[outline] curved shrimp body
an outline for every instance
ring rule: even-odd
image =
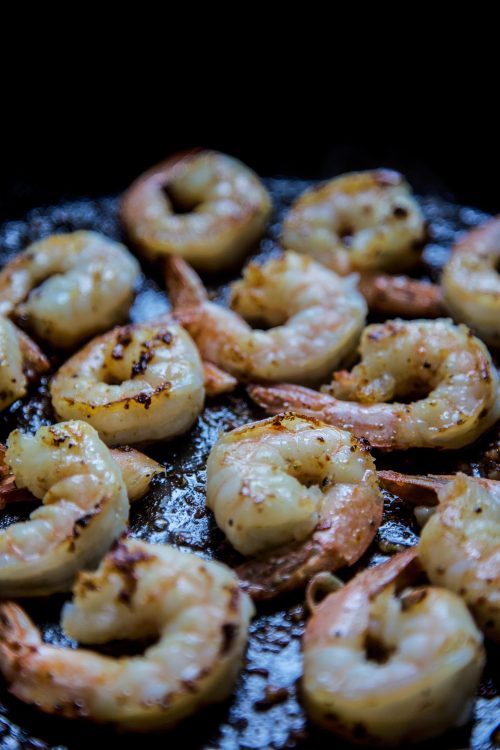
[[[354,277],[342,278],[313,261],[295,253],[285,253],[281,258],[268,260],[262,267],[252,263],[245,268],[242,279],[232,285],[231,311],[202,298],[199,289],[190,296],[188,290],[194,286],[191,269],[177,259],[172,259],[169,268],[169,290],[174,302],[174,312],[195,339],[203,358],[215,363],[241,380],[261,379],[271,381],[286,379],[292,382],[309,383],[320,382],[344,358],[355,348],[365,321],[366,305],[356,286]],[[273,327],[266,330],[252,329],[247,320]]]
[[[67,419],[78,418],[88,422],[98,431],[105,443],[113,445],[145,443],[169,438],[181,434],[189,429],[201,411],[204,399],[204,378],[202,364],[195,345],[187,333],[176,323],[170,320],[158,320],[117,328],[91,341],[61,367],[52,380],[50,388],[53,406],[59,416]]]
[[[366,550],[380,525],[383,502],[377,483],[373,459],[351,434],[315,420],[285,414],[238,428],[220,437],[210,453],[207,465],[207,506],[213,510],[218,524],[238,551],[247,556],[259,554],[259,559],[242,564],[238,571],[253,598],[268,598],[282,591],[300,586],[315,572],[353,564]]]
[[[170,254],[180,255],[197,268],[214,271],[236,264],[265,230],[271,211],[271,198],[255,173],[236,159],[213,151],[193,152],[175,156],[158,165],[136,180],[123,197],[122,216],[129,234],[147,258],[153,259]],[[176,211],[176,206],[181,206],[181,212]]]
[[[78,231],[73,233],[54,235],[33,244],[7,264],[0,273],[0,313],[10,316],[14,314],[27,321],[29,327],[39,337],[48,341],[55,347],[72,348],[90,336],[108,329],[125,318],[132,300],[134,285],[140,273],[139,264],[124,246],[94,232]]]
[[[286,216],[283,225],[283,243],[286,248],[309,255],[342,275],[355,271],[389,270],[398,271],[415,265],[419,258],[419,253],[426,236],[425,224],[422,213],[403,177],[395,171],[380,169],[374,171],[360,172],[342,175],[320,186],[308,190],[299,197]]]
[[[118,544],[105,558],[96,572],[80,574],[74,587],[74,600],[63,609],[62,625],[68,635],[83,643],[101,644],[116,639],[159,638],[141,656],[113,658],[84,649],[73,650],[44,644],[37,629],[21,609],[12,603],[0,605],[0,668],[16,697],[45,711],[71,718],[83,717],[99,722],[108,722],[130,730],[143,731],[167,728],[205,705],[222,700],[230,693],[246,644],[248,624],[253,611],[250,600],[239,588],[235,575],[226,566],[169,548],[128,540]]]
[[[43,504],[32,513],[28,521],[13,524],[0,532],[0,597],[15,596],[33,596],[68,590],[78,569],[96,564],[112,543],[126,528],[129,505],[126,491],[119,468],[93,428],[82,422],[74,421],[40,428],[34,436],[15,430],[9,437],[5,460],[13,474],[18,488],[25,488],[36,497],[43,500]]]
[[[415,551],[411,550],[360,574],[341,590],[328,596],[315,610],[306,628],[303,642],[304,660],[303,691],[307,709],[313,720],[352,741],[369,745],[389,746],[427,739],[468,720],[485,659],[482,638],[462,600],[452,592],[436,587],[401,588],[403,580],[409,578],[415,561]]]
[[[0,316],[0,410],[5,409],[17,399],[25,395],[27,388],[27,379],[23,371],[23,358],[20,345],[15,326],[8,320]]]
[[[110,455],[116,463],[121,473],[126,488],[128,499],[130,503],[140,499],[149,491],[153,478],[165,474],[165,468],[160,464],[139,451],[126,445],[110,450]],[[6,447],[0,443],[0,510],[10,503],[32,501],[36,499],[26,487],[21,488],[16,485],[15,476],[10,470],[5,459]]]
[[[500,278],[497,270],[500,259],[500,217],[496,217],[468,233],[455,246],[448,262],[444,269],[441,282],[446,306],[455,319],[465,322],[485,341],[494,346],[500,346]]]
[[[423,528],[419,545],[419,557],[431,582],[448,588],[462,597],[471,610],[484,634],[500,642],[500,483],[495,481],[468,477],[459,473],[455,479],[443,482],[437,481],[436,488],[439,504]]]
[[[389,449],[404,449],[420,447],[458,448],[473,442],[499,418],[500,408],[498,375],[485,346],[464,326],[456,326],[448,319],[432,321],[419,320],[407,322],[399,320],[368,326],[363,333],[360,346],[361,362],[350,371],[335,372],[333,383],[321,394],[297,386],[255,387],[250,389],[252,397],[271,413],[291,409],[353,431],[355,435],[366,438],[372,446]],[[387,402],[412,396],[416,399],[410,403]],[[418,398],[421,392],[429,394]]]
[[[29,337],[6,318],[0,315],[0,411],[6,408],[16,400],[26,395],[28,381],[34,379],[49,368],[49,364],[46,358],[38,347]]]

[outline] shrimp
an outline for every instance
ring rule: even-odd
[[[66,590],[71,586],[75,573],[81,568],[95,564],[126,527],[129,507],[126,491],[119,468],[93,428],[83,422],[73,421],[40,428],[34,436],[15,430],[10,434],[5,459],[19,489],[26,489],[36,498],[42,499],[43,505],[32,512],[28,521],[17,523],[0,530],[0,597],[17,596],[35,596]]]
[[[421,211],[402,175],[390,170],[381,169],[342,175],[324,184],[305,191],[294,204],[286,216],[283,225],[283,243],[285,248],[309,255],[341,275],[354,271],[401,270],[414,266],[420,257],[418,253],[426,237],[425,222]]]
[[[498,270],[500,259],[500,215],[466,234],[454,247],[449,260],[444,269],[441,281],[445,305],[454,318],[467,324],[486,342],[497,348],[500,344],[500,281]]]
[[[333,384],[323,394],[293,385],[253,386],[249,388],[250,396],[271,414],[288,409],[352,430],[356,436],[366,438],[373,447],[395,450],[418,447],[459,448],[472,442],[495,423],[500,414],[499,383],[498,375],[486,347],[464,326],[455,326],[449,319],[432,321],[419,320],[407,322],[398,320],[367,326],[360,343],[361,362],[350,371],[335,372]],[[413,398],[410,403],[390,402],[401,398]]]
[[[468,477],[461,473],[454,476],[410,476],[393,472],[380,472],[382,484],[392,491],[415,503],[423,503],[437,506],[422,530],[419,546],[419,559],[430,581],[447,588],[462,597],[471,610],[479,626],[487,636],[496,641],[500,641],[500,482],[476,477]]]
[[[120,470],[127,491],[127,495],[130,503],[143,498],[149,490],[153,478],[164,474],[165,470],[163,466],[139,451],[127,446],[122,446],[109,451]],[[5,460],[6,447],[0,443],[0,510],[10,503],[32,501],[36,499],[26,487],[22,488],[17,487],[14,474],[10,470]]]
[[[245,268],[242,279],[232,284],[231,310],[208,301],[206,293],[195,273],[179,258],[168,259],[167,281],[174,308],[174,314],[193,336],[204,359],[214,363],[242,381],[253,379],[275,381],[286,378],[292,382],[309,383],[319,382],[355,348],[365,320],[366,304],[357,290],[354,277],[342,278],[308,258],[294,253],[286,253],[280,258],[268,260],[262,267],[252,263]],[[267,330],[253,330],[246,320],[263,323],[273,328]]]
[[[303,640],[304,664],[303,693],[308,714],[316,722],[353,742],[387,747],[426,739],[467,722],[472,712],[473,700],[485,661],[482,637],[462,600],[452,592],[435,587],[402,588],[418,576],[416,550],[409,550],[380,565],[360,573],[339,591],[331,594],[316,607],[306,629]]]
[[[255,599],[266,599],[304,584],[313,573],[326,569],[331,570],[355,563],[369,546],[381,522],[383,501],[378,487],[373,459],[363,446],[351,434],[316,420],[284,414],[277,417],[246,425],[221,436],[212,449],[207,464],[207,506],[213,510],[218,524],[234,547],[245,556],[260,556],[241,565],[238,571],[244,586]]]
[[[6,318],[0,316],[0,411],[8,407],[15,401],[26,394],[29,380],[33,380],[49,368],[49,363],[41,351],[31,339]]]
[[[78,418],[88,422],[97,430],[105,443],[113,445],[146,443],[170,438],[185,432],[190,428],[202,410],[204,401],[204,378],[202,364],[194,343],[181,326],[168,318],[117,328],[93,340],[66,362],[55,375],[50,386],[53,406],[59,417],[66,419]]]
[[[226,566],[165,546],[127,540],[119,542],[101,563],[96,572],[79,574],[73,589],[74,599],[63,608],[62,625],[66,634],[82,643],[99,644],[118,639],[158,638],[141,656],[114,658],[83,649],[74,650],[46,645],[36,627],[21,608],[11,602],[0,605],[0,669],[17,698],[46,712],[70,718],[85,718],[136,731],[166,729],[206,705],[223,700],[229,695],[241,663],[253,607],[247,595],[239,590],[237,578]]]
[[[108,329],[125,318],[132,300],[134,285],[140,274],[139,264],[124,246],[94,232],[78,231],[73,233],[53,235],[30,246],[7,264],[0,273],[0,314],[24,320],[35,335],[56,347],[65,349],[72,348],[91,336]]]
[[[130,236],[149,260],[177,253],[199,269],[214,271],[236,265],[263,233],[271,214],[271,200],[269,194],[254,172],[234,158],[212,151],[193,151],[177,155],[157,165],[136,180],[124,195],[122,203],[122,218]]]

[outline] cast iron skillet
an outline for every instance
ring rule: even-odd
[[[300,705],[300,641],[306,614],[300,592],[258,607],[258,613],[252,624],[246,662],[231,700],[193,717],[168,736],[149,736],[145,741],[134,735],[119,735],[107,728],[43,715],[9,696],[0,684],[0,748],[11,750],[66,748],[73,750],[117,742],[125,749],[143,741],[151,747],[219,748],[223,750],[259,748],[316,750],[345,747],[341,742],[310,726]],[[204,507],[205,461],[219,430],[227,430],[264,416],[240,388],[234,395],[208,401],[205,410],[189,434],[173,442],[157,445],[148,452],[166,466],[166,478],[157,480],[147,497],[133,506],[130,529],[131,536],[157,543],[169,543],[233,565],[238,560]],[[125,239],[118,217],[116,195],[91,199],[85,198],[34,209],[12,221],[8,221],[0,228],[0,264],[31,242],[51,233],[91,228],[116,239]],[[482,222],[487,214],[443,198],[439,181],[429,181],[422,187],[422,165],[414,173],[423,195],[421,201],[430,226],[431,239],[425,251],[422,273],[436,281],[450,246],[458,234]],[[423,450],[385,456],[375,452],[378,467],[418,473],[430,472],[447,473],[459,470],[500,479],[500,432],[497,428],[468,449],[448,454]],[[488,664],[477,699],[473,722],[461,730],[452,732],[421,747],[448,750],[470,746],[476,750],[485,750],[500,746],[500,691],[498,650],[489,648]],[[398,499],[386,492],[385,519],[376,539],[356,570],[382,561],[393,553],[417,543],[417,529],[411,514]],[[4,441],[10,430],[17,426],[31,431],[53,419],[47,392],[47,379],[0,416],[0,440]],[[288,178],[266,179],[275,207],[272,223],[254,254],[262,259],[277,252],[282,215],[293,199],[311,182]],[[168,309],[168,299],[156,269],[143,264],[144,272],[130,316],[131,321],[145,320]],[[47,642],[75,646],[62,633],[57,622],[64,596],[24,603],[42,629]],[[228,277],[205,279],[217,299],[226,302]],[[30,507],[18,507],[2,512],[0,527],[27,516]],[[130,646],[111,644],[105,651],[124,654]],[[350,168],[344,161],[340,167],[331,166],[331,175]],[[56,369],[60,360],[54,353],[51,362]],[[355,570],[340,573],[347,580]]]

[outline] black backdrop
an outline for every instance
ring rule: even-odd
[[[492,112],[464,107],[465,102],[445,97],[432,101],[420,98],[405,108],[386,101],[378,105],[373,100],[347,108],[339,101],[333,110],[312,97],[301,103],[300,118],[283,108],[283,101],[257,101],[249,94],[248,100],[240,93],[237,103],[227,99],[222,110],[219,100],[189,106],[168,101],[155,109],[142,103],[135,107],[120,99],[94,101],[84,90],[62,101],[25,97],[23,107],[4,110],[0,143],[0,219],[10,218],[35,205],[82,194],[101,194],[123,190],[137,174],[174,151],[198,145],[215,148],[236,155],[263,175],[282,174],[316,178],[326,177],[346,170],[380,166],[396,167],[409,174],[416,190],[424,191],[427,183],[453,194],[462,203],[474,204],[493,212],[500,211],[500,136]]]

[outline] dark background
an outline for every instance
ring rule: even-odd
[[[261,95],[252,87],[241,86],[238,91],[184,88],[182,95],[170,90],[167,81],[152,99],[151,92],[136,87],[125,92],[114,88],[113,81],[102,81],[97,95],[92,82],[73,88],[59,79],[45,76],[36,89],[18,86],[15,99],[3,108],[0,144],[0,220],[18,216],[28,208],[71,196],[104,194],[123,190],[137,174],[174,151],[199,145],[214,148],[236,155],[262,175],[295,175],[308,178],[324,178],[348,170],[382,166],[397,168],[407,174],[417,192],[435,191],[451,195],[460,203],[474,205],[494,213],[500,211],[500,139],[492,93],[478,89],[471,95],[469,87],[451,88],[439,81],[430,89],[404,89],[402,98],[393,97],[391,88],[402,93],[396,81],[388,80],[387,85],[348,98],[333,88],[320,92],[303,85],[290,92],[290,87]]]
[[[0,219],[61,197],[121,191],[140,172],[172,152],[195,145],[208,146],[237,155],[262,175],[280,174],[319,178],[347,170],[384,165],[406,171],[417,189],[448,190],[461,202],[500,212],[497,25],[484,10],[450,10],[438,15],[434,6],[412,5],[405,9],[342,4],[331,13],[317,7],[284,8],[275,16],[265,7],[245,7],[239,15],[217,6],[169,8],[165,18],[148,7],[106,15],[78,5],[71,16],[42,6],[38,9],[12,6],[4,23],[0,59]]]

